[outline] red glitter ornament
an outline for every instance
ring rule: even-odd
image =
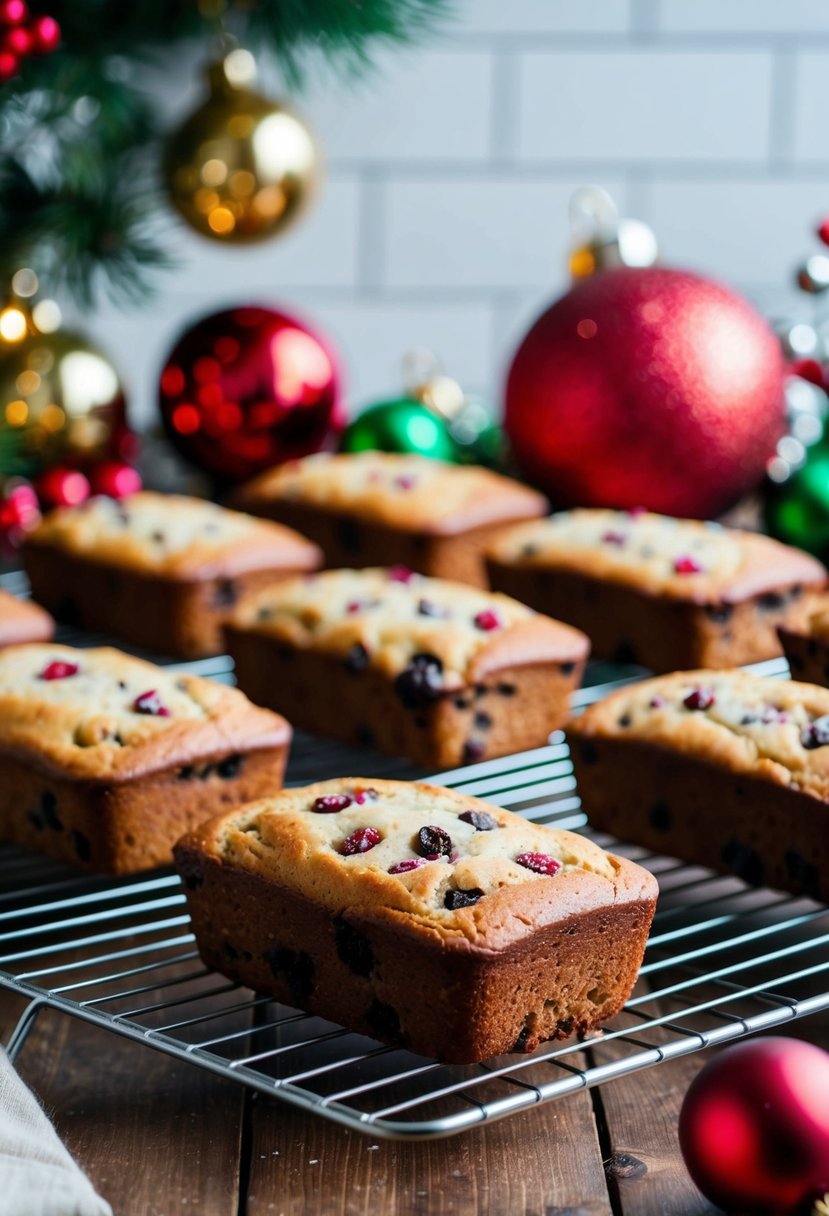
[[[705,517],[719,514],[762,479],[768,458],[784,430],[783,363],[779,342],[760,315],[745,301],[720,285],[693,274],[669,269],[620,267],[584,279],[537,320],[516,354],[507,383],[505,426],[518,465],[560,505],[631,507],[640,505],[669,514]]]
[[[160,379],[160,409],[165,428],[175,446],[187,459],[222,480],[237,483],[268,467],[318,451],[332,441],[339,427],[340,377],[335,354],[328,344],[301,322],[289,315],[266,307],[242,307],[214,314],[194,324],[179,340],[167,360]]]
[[[829,1190],[829,1054],[806,1042],[778,1037],[753,1040],[731,1047],[709,1063],[691,1084],[680,1113],[679,1138],[685,1163],[696,1185],[712,1202],[726,1210],[756,1215],[791,1211],[814,1194]]]

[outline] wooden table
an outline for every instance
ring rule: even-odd
[[[119,1216],[331,1216],[520,1213],[524,1216],[699,1216],[716,1212],[690,1182],[680,1159],[676,1130],[682,1095],[707,1056],[689,1056],[442,1141],[399,1143],[375,1140],[248,1091],[238,1085],[53,1011],[43,1011],[18,1060],[19,1071],[44,1102],[66,1143]],[[826,1015],[792,1024],[785,1032],[827,1042]],[[5,1041],[22,1006],[18,999],[0,991],[0,1030]]]

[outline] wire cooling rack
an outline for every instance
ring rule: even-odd
[[[447,1066],[374,1041],[252,993],[206,968],[198,957],[178,877],[167,871],[117,879],[92,878],[16,848],[0,849],[0,984],[29,999],[7,1048],[14,1058],[43,1007],[59,1010],[376,1137],[420,1139],[442,1137],[691,1052],[829,1008],[829,908],[802,898],[758,888],[589,832],[577,795],[564,737],[554,735],[547,747],[437,775],[437,782],[489,800],[538,822],[577,830],[654,871],[660,881],[660,902],[637,986],[623,1013],[585,1040],[548,1044],[529,1056],[510,1055],[470,1067]],[[287,776],[292,784],[348,773],[403,778],[421,775],[401,762],[298,734]],[[596,683],[576,695],[582,706],[637,675],[593,667]],[[229,659],[184,666],[221,679],[232,679]],[[765,674],[785,674],[783,662],[757,668]],[[87,645],[99,639],[72,637]]]

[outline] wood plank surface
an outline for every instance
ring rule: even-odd
[[[241,1086],[50,1009],[42,1012],[17,1060],[18,1071],[41,1099],[68,1148],[118,1216],[237,1216],[244,1093]],[[0,1011],[10,1003],[6,994],[0,993]],[[0,1013],[0,1024],[10,1022]]]
[[[245,1216],[392,1216],[473,1216],[478,1213],[520,1213],[526,1216],[610,1216],[611,1209],[590,1094],[581,1091],[560,1102],[539,1107],[448,1139],[416,1142],[392,1142],[375,1139],[289,1108],[273,1099],[257,1099],[253,1108],[253,1130]]]
[[[609,1082],[598,1091],[606,1130],[606,1168],[615,1208],[626,1216],[714,1216],[719,1211],[703,1197],[691,1180],[683,1164],[677,1137],[678,1120],[683,1098],[692,1080],[710,1057],[710,1053],[698,1053]]]

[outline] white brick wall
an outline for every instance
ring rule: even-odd
[[[328,332],[342,352],[352,407],[398,388],[399,357],[413,345],[431,344],[451,371],[498,401],[504,368],[523,329],[539,308],[565,286],[568,197],[577,185],[596,180],[611,189],[624,209],[654,224],[667,260],[719,275],[777,311],[792,303],[791,280],[797,258],[814,248],[812,227],[829,208],[829,0],[456,0],[456,16],[425,46],[382,56],[376,73],[366,81],[334,80],[326,68],[317,73],[300,101],[327,150],[328,179],[313,214],[285,238],[253,249],[223,249],[173,226],[182,266],[163,280],[159,299],[143,312],[120,314],[107,307],[85,321],[123,368],[140,420],[152,420],[158,367],[177,330],[192,318],[239,300],[271,301],[298,310]],[[163,82],[172,120],[194,104],[196,68],[171,72]]]

